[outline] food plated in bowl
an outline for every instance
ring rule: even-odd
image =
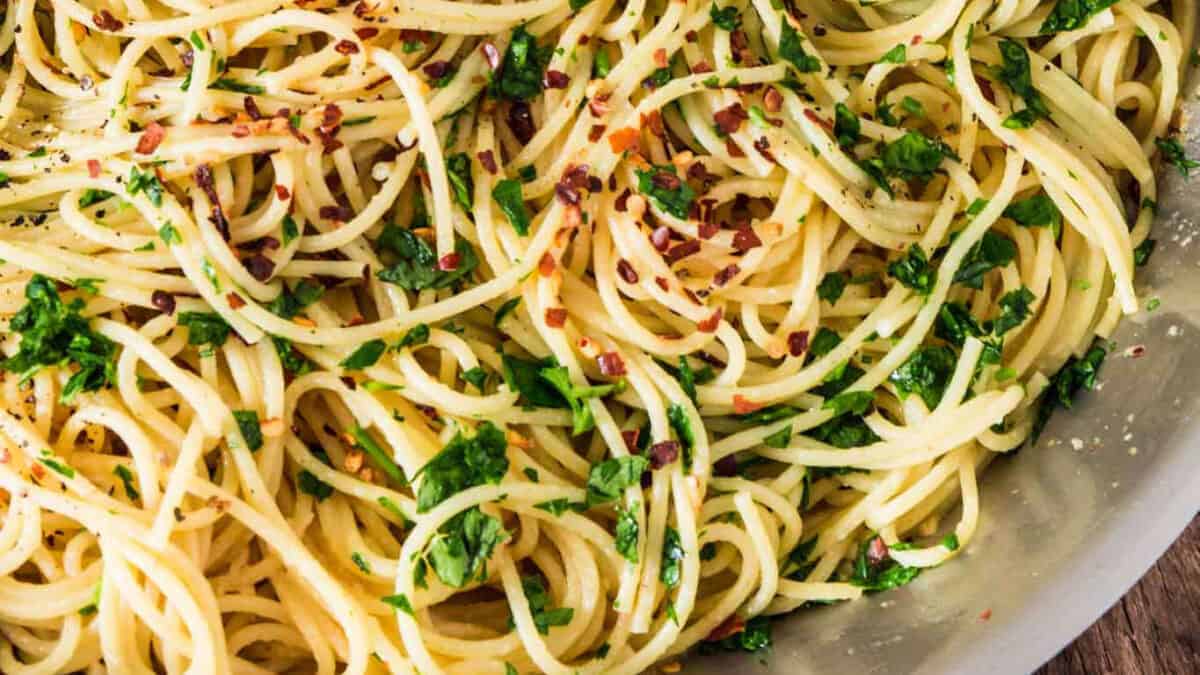
[[[210,6],[111,7],[15,2],[0,32],[8,76],[0,98],[4,284],[8,329],[0,486],[10,495],[2,533],[9,597],[0,607],[12,662],[57,671],[636,672],[677,661],[689,648],[759,652],[771,644],[771,617],[896,589],[984,544],[977,533],[1006,531],[977,487],[984,468],[1037,438],[1052,413],[1095,386],[1120,318],[1150,311],[1133,278],[1155,250],[1156,165],[1194,168],[1173,126],[1194,16],[1187,3],[1080,2],[702,3],[527,2],[499,5],[436,1],[286,4],[266,1]]]

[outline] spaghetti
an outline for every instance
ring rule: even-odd
[[[0,422],[0,672],[638,673],[694,647],[759,649],[770,641],[765,617],[900,586],[969,546],[982,516],[977,477],[992,459],[1036,437],[1050,412],[1093,384],[1114,326],[1138,307],[1133,275],[1152,250],[1156,156],[1186,172],[1194,166],[1171,135],[1195,6],[1186,0],[944,0],[816,1],[520,0],[493,5],[443,0],[10,1],[0,31],[0,311],[6,318]]]

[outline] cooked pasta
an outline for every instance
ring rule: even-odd
[[[769,617],[903,585],[969,547],[986,510],[977,478],[994,458],[1035,440],[1050,414],[1093,385],[1118,320],[1140,308],[1133,276],[1152,251],[1156,164],[1192,169],[1173,127],[1195,9],[1189,0],[683,0],[521,0],[491,4],[451,0],[10,0],[0,32],[0,313],[4,318],[0,424],[0,671],[7,673],[637,673],[681,658],[691,647],[756,650],[769,644]]]

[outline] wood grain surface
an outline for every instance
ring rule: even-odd
[[[1197,518],[1169,551],[1126,596],[1084,634],[1038,671],[1036,675],[1128,674],[1147,675],[1200,673],[1200,518]],[[1086,561],[1081,561],[1080,573],[1086,575]]]

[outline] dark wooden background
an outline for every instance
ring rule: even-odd
[[[1128,674],[1144,675],[1200,673],[1200,518],[1198,518],[1147,575],[1116,605],[1084,634],[1038,671],[1037,675]],[[1086,576],[1087,561],[1081,561],[1080,572]]]

